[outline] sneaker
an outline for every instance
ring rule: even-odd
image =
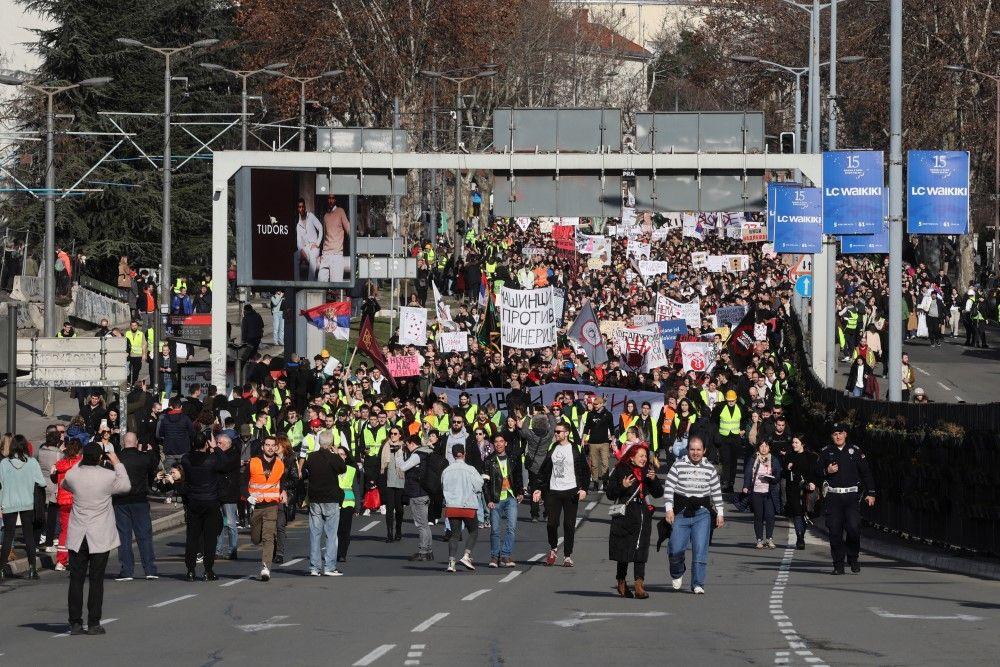
[[[58,548],[54,545],[49,545],[44,548],[45,553],[56,553]]]
[[[763,540],[758,540],[757,539],[755,548],[759,550],[765,548]]]
[[[319,570],[315,569],[310,569],[309,574],[309,576],[317,577],[320,576]]]
[[[115,581],[120,582],[134,581],[134,577],[129,575],[120,574],[119,576],[115,578]]]
[[[506,558],[502,558],[500,563],[501,567],[512,568],[516,567],[516,563],[514,562],[512,558],[508,557]]]
[[[207,582],[214,581],[218,580],[218,577],[213,571],[209,570],[204,573],[203,580]]]
[[[806,546],[804,540],[798,540],[795,544],[796,551],[797,550],[805,550]]]
[[[549,552],[544,562],[546,566],[551,566],[555,564],[557,555],[554,549]]]
[[[146,580],[158,580],[159,576],[155,574],[148,574],[144,576]]]
[[[456,560],[453,558],[449,558],[448,564],[447,571],[453,573],[457,571],[456,566]]]
[[[473,571],[476,569],[472,561],[471,554],[466,552],[463,556],[459,561],[462,565],[471,571]]]
[[[491,568],[495,568],[499,567],[498,558],[496,557],[491,557],[489,563],[489,567]]]
[[[87,634],[82,623],[74,623],[70,625],[69,634],[74,636]]]
[[[681,589],[683,581],[683,578],[672,578],[671,583],[672,589],[676,591]]]
[[[324,571],[323,576],[334,577],[343,576],[343,573],[336,569],[333,570],[328,570]]]
[[[421,552],[417,552],[409,556],[408,560],[412,562],[415,562],[424,560],[424,556]]]
[[[55,571],[64,571],[67,569],[66,566],[61,563],[57,563],[55,567]]]
[[[574,567],[574,564],[571,557],[569,556],[565,556],[563,561],[562,566],[566,568],[570,568]]]
[[[104,627],[98,624],[99,625],[93,625],[88,627],[86,631],[86,635],[105,635],[106,631]]]
[[[203,554],[199,553],[198,553],[196,557],[196,562],[197,564],[201,564],[204,562],[204,558]]]
[[[270,571],[268,567],[264,566],[260,572],[260,580],[263,582],[268,582],[270,579]]]
[[[434,561],[434,557],[433,552],[428,552],[423,554],[423,560],[428,562],[432,562]]]
[[[379,513],[382,515],[385,515],[386,513],[386,508],[383,504],[379,509]]]
[[[770,549],[774,549],[777,547],[776,546],[772,538],[768,538],[765,543],[767,548]]]
[[[705,594],[705,591],[703,587],[699,586],[695,586],[692,591],[694,595],[695,594],[698,595]]]
[[[861,572],[861,567],[859,562],[854,562],[850,564],[850,569],[852,573],[857,574]]]

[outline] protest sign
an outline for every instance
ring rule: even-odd
[[[739,305],[727,306],[719,307],[715,313],[717,326],[733,326],[739,323],[746,313],[746,307]]]
[[[754,337],[755,341],[767,341],[768,327],[766,323],[759,323],[754,325]]]
[[[399,345],[414,345],[420,347],[427,346],[427,311],[422,307],[405,307],[400,307],[400,318],[398,335]]]
[[[550,405],[558,394],[567,391],[581,398],[590,392],[605,398],[605,407],[609,410],[616,421],[623,411],[628,400],[634,400],[638,405],[647,400],[651,405],[653,415],[659,415],[663,405],[663,394],[659,392],[637,391],[608,387],[598,387],[587,385],[556,383],[548,383],[540,386],[526,388],[532,404]],[[432,390],[435,396],[445,395],[450,405],[459,405],[459,396],[463,391],[469,394],[471,402],[483,408],[492,403],[503,413],[507,410],[506,400],[511,389],[478,387],[452,388],[433,386]]]
[[[686,321],[682,319],[659,320],[658,325],[661,337],[661,340],[665,350],[672,350],[676,341],[677,337],[687,333],[688,329]]]
[[[742,239],[743,243],[762,243],[767,241],[767,230],[765,225],[760,223],[748,223],[743,224],[741,229]]]
[[[553,310],[556,326],[562,326],[564,316],[565,300],[565,290],[558,288],[553,288]]]
[[[648,243],[639,242],[636,238],[629,238],[627,245],[627,257],[639,260],[648,260],[651,253],[651,245]]]
[[[392,377],[410,377],[419,375],[420,369],[420,358],[416,356],[401,356],[389,356],[387,359],[387,366]]]
[[[684,319],[688,326],[697,327],[701,326],[700,298],[697,298],[690,302],[686,303],[682,303],[658,294],[656,314],[657,321],[661,321],[671,319]]]
[[[652,324],[654,321],[654,316],[651,314],[637,314],[633,315],[632,322],[632,327],[643,327]]]
[[[599,322],[599,330],[602,335],[612,338],[617,330],[627,327],[627,322],[620,320],[603,320]]]
[[[553,291],[551,287],[529,290],[518,290],[502,287],[500,293],[500,302],[499,306],[501,337],[501,346],[523,349],[536,349],[556,345],[556,328],[553,307]]]
[[[661,242],[667,239],[668,235],[671,230],[667,227],[661,227],[652,230],[651,237],[651,241],[656,242]]]
[[[530,245],[527,245],[522,248],[522,254],[527,257],[532,257],[536,255],[543,255],[547,252],[544,248]]]
[[[552,236],[556,248],[563,251],[573,252],[575,249],[575,243],[576,227],[568,225],[557,225],[552,228]]]
[[[543,234],[550,234],[553,228],[554,224],[552,219],[548,218],[540,218],[538,221],[539,231]]]
[[[531,222],[531,217],[516,217],[515,221],[517,225],[521,230],[522,232],[526,232],[530,226]]]
[[[710,342],[691,342],[685,341],[679,343],[681,351],[682,365],[684,371],[710,372],[715,364],[716,353],[714,343]]]
[[[437,347],[440,353],[457,352],[468,352],[468,333],[464,331],[457,331],[455,332],[445,332],[439,333],[436,340]]]
[[[682,237],[695,238],[699,240],[704,240],[706,229],[703,219],[697,214],[685,213],[682,218]]]
[[[691,253],[691,262],[692,268],[696,269],[705,268],[707,264],[708,252],[706,251],[697,251]]]
[[[638,263],[639,274],[645,279],[663,274],[668,274],[669,272],[667,261],[653,260],[640,260]]]

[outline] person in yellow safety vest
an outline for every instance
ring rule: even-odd
[[[725,402],[717,406],[712,414],[712,421],[718,426],[717,452],[717,458],[721,458],[723,469],[721,480],[724,491],[732,491],[736,473],[736,461],[745,433],[743,412],[737,402],[737,392],[730,390],[725,393]]]
[[[298,411],[293,407],[289,407],[286,414],[286,419],[280,428],[288,438],[293,449],[299,449],[304,437],[304,422],[299,418]]]
[[[707,388],[703,387],[699,394],[702,404],[707,411],[711,412],[720,404],[724,401],[724,396],[721,390],[718,389],[716,380],[713,378],[709,380]]]
[[[249,462],[249,502],[253,508],[251,518],[251,540],[253,544],[262,546],[262,567],[259,580],[266,582],[270,580],[270,569],[277,540],[277,513],[282,510],[281,505],[287,501],[287,493],[281,486],[285,471],[284,464],[278,455],[278,445],[274,436],[268,435],[263,438],[260,455],[252,457]]]
[[[56,335],[57,338],[70,338],[77,337],[78,334],[68,321],[63,323],[62,328]]]
[[[274,435],[271,416],[266,413],[259,413],[254,416],[253,438],[261,438],[266,435],[269,436]]]
[[[338,529],[337,563],[346,562],[351,539],[351,533],[354,514],[357,505],[354,484],[357,471],[356,463],[346,446],[339,446],[336,450],[347,466],[346,471],[338,476],[338,483],[344,494],[344,499],[341,504]]]
[[[499,430],[490,419],[489,416],[485,410],[480,410],[476,416],[476,420],[469,424],[470,429],[483,428],[488,437],[491,441]]]
[[[133,320],[125,334],[128,350],[128,382],[130,386],[138,379],[143,359],[146,357],[147,350],[145,334],[140,330],[138,321]]]
[[[470,401],[470,395],[466,392],[462,392],[459,397],[459,403],[457,407],[457,413],[463,416],[467,424],[472,424],[474,421],[479,411],[479,407]]]
[[[850,304],[838,313],[844,322],[845,344],[843,351],[845,357],[843,361],[850,361],[849,353],[857,346],[860,333],[861,318],[856,306],[854,304]]]
[[[443,435],[447,434],[450,428],[450,417],[445,410],[444,402],[436,401],[432,407],[431,413],[424,417],[424,421],[433,429]]]
[[[639,415],[633,418],[628,428],[632,428],[636,429],[639,439],[647,443],[652,452],[657,453],[659,446],[659,429],[657,420],[651,415],[651,404],[647,401],[643,401]],[[628,429],[619,436],[619,442],[623,443],[627,441],[627,433]]]
[[[277,378],[276,385],[272,391],[273,401],[277,409],[281,410],[289,397],[289,392],[287,388],[287,378],[283,376]]]
[[[379,416],[373,412],[369,417],[368,422],[363,425],[360,432],[362,442],[363,460],[363,471],[366,484],[378,484],[380,479],[380,453],[382,445],[388,436],[388,430],[383,426],[379,424]],[[365,515],[369,515],[367,509]],[[379,511],[384,511],[381,507]]]
[[[187,281],[184,277],[179,277],[175,279],[174,288],[174,293],[179,293],[183,289],[187,290]]]
[[[403,421],[397,409],[397,404],[393,401],[387,401],[384,406],[386,413],[386,427],[389,428],[394,428],[393,427],[402,429],[403,425]]]

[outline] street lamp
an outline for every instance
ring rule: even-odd
[[[326,71],[318,75],[306,77],[296,77],[277,71],[273,67],[269,69],[265,68],[265,73],[296,82],[300,87],[300,105],[299,128],[299,152],[304,152],[306,148],[305,133],[306,129],[305,124],[306,86],[310,82],[325,78],[336,77],[344,72],[339,69]]]
[[[455,111],[456,119],[456,153],[460,151],[462,122],[461,118],[462,84],[473,80],[489,78],[497,75],[497,65],[493,63],[486,63],[479,67],[467,68],[445,71],[421,70],[422,75],[431,79],[451,82],[456,85]],[[458,222],[461,212],[461,175],[460,168],[456,168],[455,173],[454,208],[454,218],[452,222],[453,240],[453,254],[457,259],[459,252],[459,245],[461,238],[458,233]]]
[[[995,276],[1000,276],[1000,74],[995,75],[984,72],[960,65],[946,65],[945,69],[961,73],[966,72],[989,79],[994,83],[996,91],[995,164],[995,177],[994,192],[992,196],[994,207],[994,234],[993,257],[993,270]],[[1000,30],[994,30],[991,34],[1000,37]]]
[[[163,341],[170,309],[171,260],[171,165],[170,129],[171,123],[171,56],[190,50],[208,47],[216,44],[219,40],[213,38],[203,39],[181,47],[155,47],[131,38],[119,37],[116,41],[123,46],[138,47],[164,56],[164,134],[162,170],[162,220],[161,243],[160,292],[160,305],[161,319],[154,338],[159,345]],[[153,363],[153,383],[159,386],[159,363]],[[153,359],[157,358],[154,352]]]
[[[60,85],[56,83],[34,84],[27,81],[28,75],[21,71],[20,76],[8,75],[0,75],[0,84],[18,86],[46,96],[47,100],[46,119],[46,173],[45,196],[45,235],[43,265],[44,317],[44,335],[48,337],[55,336],[56,332],[54,303],[55,219],[55,172],[54,149],[54,114],[53,107],[55,95],[77,88],[100,87],[113,80],[109,77],[90,78],[74,83]]]
[[[215,63],[201,63],[202,68],[212,71],[222,71],[233,75],[241,79],[242,88],[241,93],[241,150],[246,151],[248,131],[247,122],[247,79],[252,76],[261,73],[270,73],[276,70],[286,67],[289,63],[281,62],[267,65],[262,68],[254,70],[234,70]]]

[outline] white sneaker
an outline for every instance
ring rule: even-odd
[[[705,591],[703,587],[699,586],[695,586],[692,592],[697,595],[701,594],[705,594]]]
[[[66,566],[61,563],[57,563],[54,569],[57,571],[64,571],[67,569]]]
[[[319,570],[315,569],[310,569],[309,574],[309,576],[313,576],[316,577],[320,576]]]
[[[337,569],[333,569],[335,570],[330,570],[324,571],[323,575],[326,576],[333,577],[344,576],[342,575],[344,574]]]
[[[135,577],[129,576],[123,576],[119,577],[116,577],[115,580],[117,582],[122,582],[133,581]]]
[[[45,547],[44,551],[47,553],[56,553],[58,549],[56,545],[53,545]]]
[[[682,578],[675,578],[671,580],[671,585],[674,590],[680,590],[682,586],[683,580]]]
[[[260,580],[264,582],[269,581],[270,577],[270,572],[268,567],[264,566],[260,572]]]
[[[759,550],[765,548],[763,540],[758,540],[757,539],[755,548]]]
[[[204,562],[204,558],[203,554],[199,553],[196,557],[196,562],[197,564],[201,564]]]
[[[456,560],[453,558],[449,558],[448,564],[447,571],[453,573],[457,571],[456,566]]]
[[[768,538],[765,543],[767,548],[770,549],[774,549],[777,547],[776,546],[772,538]]]
[[[466,553],[459,562],[465,567],[470,570],[474,570],[476,569],[473,563],[471,558],[471,554]]]
[[[148,574],[144,576],[146,580],[158,580],[160,576],[153,574]]]
[[[382,515],[385,515],[386,513],[386,508],[383,504],[379,509],[379,513]]]

